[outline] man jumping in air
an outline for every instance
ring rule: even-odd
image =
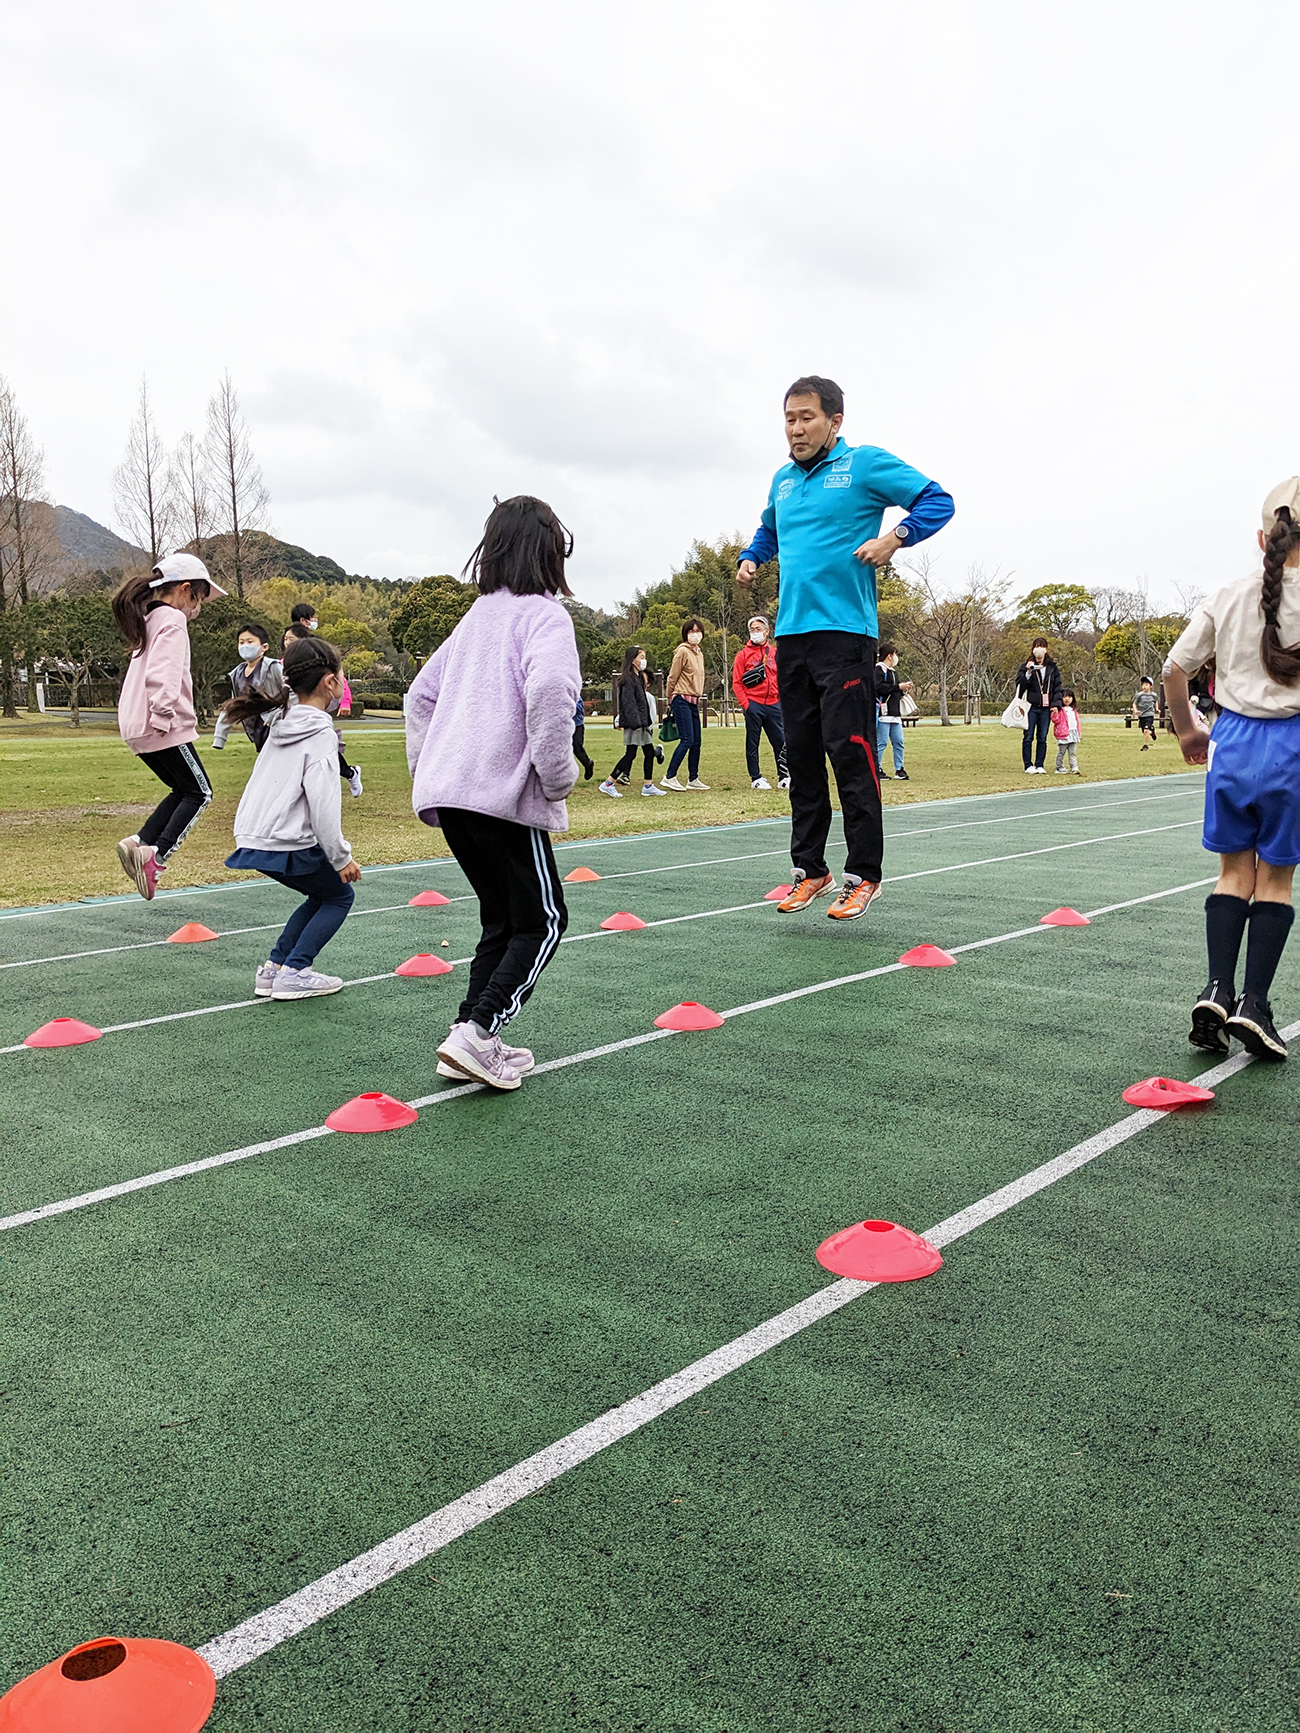
[[[739,556],[737,582],[751,586],[758,566],[780,555],[779,607],[776,627],[789,774],[791,778],[793,889],[777,909],[790,913],[837,889],[824,854],[832,814],[825,760],[829,755],[840,796],[847,851],[843,887],[827,913],[837,921],[860,917],[881,890],[883,851],[882,802],[875,752],[876,568],[938,531],[954,514],[953,500],[938,485],[879,447],[848,445],[840,436],[844,396],[834,381],[810,375],[796,380],[785,395],[785,421],[791,461],[776,473],[755,539]],[[906,509],[904,520],[882,537],[879,533],[883,511],[892,505]]]

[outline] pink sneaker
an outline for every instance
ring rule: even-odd
[[[155,846],[142,844],[138,836],[134,835],[123,839],[116,845],[119,858],[125,872],[145,900],[154,900],[159,873],[166,869],[158,863]]]
[[[438,1059],[467,1077],[502,1091],[518,1089],[523,1075],[511,1062],[498,1036],[482,1036],[472,1023],[462,1023],[454,1026],[436,1051]]]

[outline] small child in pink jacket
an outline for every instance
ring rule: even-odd
[[[1066,688],[1062,694],[1062,706],[1055,711],[1053,719],[1053,729],[1057,744],[1057,752],[1055,770],[1057,774],[1065,773],[1065,762],[1068,754],[1069,774],[1081,774],[1077,762],[1077,743],[1081,737],[1081,726],[1074,692]]]
[[[566,802],[578,775],[572,748],[573,719],[582,681],[572,619],[558,598],[571,594],[564,575],[573,540],[548,505],[528,495],[497,503],[468,566],[481,594],[415,678],[406,700],[407,757],[413,778],[413,807],[423,822],[438,826],[479,899],[482,933],[456,1020],[438,1050],[438,1074],[513,1091],[534,1065],[531,1051],[503,1044],[500,1033],[525,1004],[562,938],[568,917],[549,833],[568,829]]]
[[[189,622],[197,617],[207,596],[224,596],[227,592],[210,579],[205,565],[193,555],[177,552],[161,560],[148,574],[137,573],[125,580],[112,597],[115,620],[132,651],[118,703],[119,731],[129,747],[170,790],[139,830],[116,844],[122,867],[146,901],[154,898],[158,876],[212,797],[212,789],[194,748],[197,726],[190,668]]]

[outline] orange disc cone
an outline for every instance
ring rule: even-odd
[[[580,866],[565,876],[564,883],[595,882],[602,876],[586,866]]]
[[[408,906],[417,907],[431,907],[448,905],[451,899],[436,890],[426,890],[409,899]]]
[[[1214,1091],[1177,1080],[1156,1076],[1130,1086],[1122,1092],[1122,1100],[1137,1107],[1171,1110],[1182,1106],[1204,1104],[1214,1100]]]
[[[678,1031],[697,1031],[721,1027],[725,1021],[724,1017],[698,1002],[687,1001],[681,1003],[662,1014],[654,1020],[655,1026],[662,1029]]]
[[[1088,926],[1090,922],[1088,918],[1072,908],[1061,907],[1041,918],[1040,924],[1047,926],[1070,927]]]
[[[331,1130],[349,1132],[375,1132],[400,1128],[415,1122],[419,1118],[416,1110],[382,1092],[366,1092],[350,1100],[328,1116],[325,1123]]]
[[[184,944],[197,943],[216,939],[220,936],[205,925],[195,922],[185,924],[170,936],[167,942],[175,944]]]
[[[816,1250],[817,1261],[832,1273],[859,1281],[878,1282],[908,1281],[926,1276],[941,1268],[942,1258],[938,1250],[920,1235],[889,1221],[869,1220],[855,1224],[827,1238]]]
[[[211,1668],[200,1655],[180,1645],[162,1640],[107,1637],[83,1644],[19,1682],[0,1701],[0,1733],[123,1733],[197,1733],[210,1718],[217,1685]]]
[[[624,931],[643,930],[648,924],[630,912],[620,912],[612,915],[601,922],[600,926],[602,930],[611,931]]]
[[[397,966],[394,971],[396,975],[404,977],[420,977],[441,975],[452,971],[453,965],[434,954],[422,954],[414,956]]]
[[[925,967],[930,968],[955,966],[957,961],[955,957],[938,947],[931,945],[920,945],[906,952],[899,959],[899,963],[913,967]]]
[[[54,1048],[86,1043],[100,1039],[103,1031],[73,1018],[64,1017],[52,1020],[39,1028],[26,1038],[23,1044],[31,1049]]]
[[[793,887],[789,884],[776,886],[764,896],[764,900],[771,901],[781,901],[792,892]]]

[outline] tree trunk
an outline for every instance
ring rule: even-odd
[[[79,728],[80,722],[79,689],[81,678],[81,668],[75,663],[73,664],[69,698],[70,714],[70,725],[75,728]]]
[[[17,719],[18,714],[15,697],[15,683],[13,657],[11,649],[7,648],[0,655],[0,707],[5,718]]]
[[[940,722],[942,726],[951,726],[948,704],[948,669],[946,662],[940,664],[939,673],[939,690]]]

